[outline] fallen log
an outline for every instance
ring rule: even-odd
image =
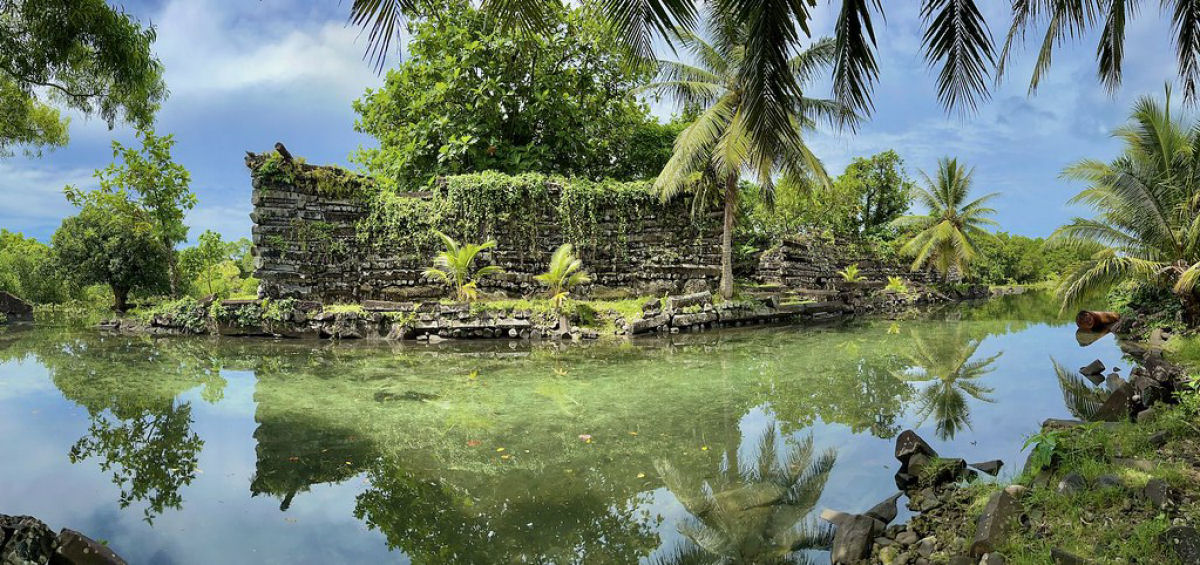
[[[1098,331],[1106,328],[1119,321],[1120,317],[1119,313],[1108,311],[1096,311],[1080,310],[1076,317],[1076,323],[1078,328],[1091,331]]]

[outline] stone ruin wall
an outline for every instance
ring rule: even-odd
[[[334,197],[318,189],[318,174],[334,174],[355,192],[369,184],[366,179],[337,168],[298,164],[295,176],[287,180],[257,174],[265,156],[250,154],[246,160],[253,179],[252,211],[255,275],[261,282],[260,295],[272,298],[292,298],[330,303],[375,300],[401,301],[445,296],[446,289],[422,274],[430,266],[433,253],[413,254],[411,246],[359,237],[358,224],[370,213],[369,200],[361,195]],[[720,273],[719,225],[713,218],[693,219],[686,198],[663,204],[657,203],[643,211],[634,228],[621,229],[622,220],[605,213],[598,218],[592,241],[578,242],[578,252],[594,282],[580,293],[600,298],[625,294],[656,295],[716,289]],[[835,294],[842,278],[836,272],[856,262],[865,278],[878,283],[893,275],[924,283],[923,273],[910,273],[906,265],[856,255],[846,247],[814,242],[811,238],[787,239],[764,254],[752,279],[761,284],[779,287],[815,298]],[[564,234],[553,208],[527,210],[536,217],[536,235],[516,234],[499,224],[469,240],[479,242],[493,237],[498,243],[485,260],[504,267],[506,273],[481,280],[480,291],[517,297],[531,295],[544,289],[533,277],[545,270],[551,253],[563,242]],[[426,192],[413,198],[435,198]]]
[[[358,197],[332,197],[320,192],[311,172],[326,168],[300,164],[301,171],[290,184],[253,174],[252,219],[256,277],[260,279],[262,296],[336,302],[371,300],[408,300],[443,296],[446,288],[421,274],[431,265],[434,252],[413,255],[410,246],[360,239],[357,226],[370,213],[368,200]],[[681,199],[646,210],[633,226],[622,232],[620,219],[604,213],[598,218],[591,241],[577,242],[578,252],[594,282],[582,291],[593,296],[604,296],[618,290],[638,294],[660,294],[715,287],[720,273],[719,239],[712,229],[716,222],[696,222],[690,217],[688,203]],[[554,209],[531,209],[526,212],[535,216],[535,235],[513,233],[506,225],[491,225],[486,232],[464,238],[475,243],[494,237],[498,243],[481,262],[500,265],[506,273],[481,280],[480,291],[522,297],[545,289],[532,277],[545,271],[552,252],[564,241],[564,234]],[[246,163],[254,172],[262,156],[249,156]],[[303,234],[319,233],[323,239],[317,243]],[[417,194],[414,198],[436,198],[431,194]],[[356,183],[354,175],[343,175]],[[552,197],[558,193],[549,185]]]

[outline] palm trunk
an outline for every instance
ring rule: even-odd
[[[1182,316],[1184,324],[1191,329],[1200,326],[1200,298],[1192,291],[1178,292],[1176,294],[1180,301],[1182,309]]]
[[[727,176],[724,198],[724,211],[721,253],[721,266],[720,295],[727,300],[733,297],[732,244],[732,234],[734,223],[737,183],[737,177],[734,173]]]

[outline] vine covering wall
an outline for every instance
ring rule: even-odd
[[[524,296],[542,289],[532,277],[544,271],[554,249],[565,241],[575,244],[594,283],[586,291],[597,297],[618,289],[645,295],[712,287],[719,276],[718,224],[711,218],[693,218],[687,200],[662,203],[651,193],[649,183],[599,182],[528,174],[515,176],[487,173],[448,177],[424,193],[391,193],[380,188],[369,179],[337,168],[286,161],[276,153],[247,155],[246,162],[251,171],[256,272],[265,295],[276,298],[301,298],[329,302],[373,299],[392,300],[439,296],[444,290],[422,275],[441,245],[433,230],[440,230],[457,239],[478,242],[495,238],[499,245],[481,260],[502,266],[507,273],[481,282],[482,291]]]

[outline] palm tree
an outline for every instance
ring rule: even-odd
[[[661,565],[692,563],[764,564],[808,562],[803,550],[827,549],[832,540],[832,532],[807,518],[820,496],[836,458],[834,451],[827,451],[815,457],[812,436],[789,446],[780,446],[781,440],[772,425],[767,427],[759,438],[755,460],[740,462],[735,460],[724,466],[716,476],[706,480],[686,476],[666,460],[656,461],[656,468],[670,491],[689,513],[689,518],[678,529],[689,541],[673,553],[655,560]],[[780,459],[780,447],[786,450]]]
[[[556,309],[560,309],[563,301],[573,287],[590,282],[591,278],[586,272],[581,270],[583,262],[574,255],[573,246],[569,243],[564,243],[552,254],[549,267],[547,272],[533,277],[547,286],[553,303]]]
[[[918,188],[916,194],[918,200],[929,209],[928,215],[906,215],[892,222],[895,227],[915,229],[917,233],[902,247],[901,253],[915,257],[911,268],[915,271],[931,264],[944,276],[954,272],[965,273],[977,255],[975,244],[978,238],[990,236],[982,227],[997,224],[986,217],[996,212],[984,204],[998,194],[991,193],[964,204],[972,188],[973,169],[966,169],[953,158],[941,158],[938,163],[937,178],[933,179],[921,171],[927,186]]]
[[[752,135],[746,118],[749,98],[743,67],[757,63],[746,58],[749,29],[740,27],[719,30],[712,44],[689,32],[679,30],[680,43],[696,56],[697,63],[693,65],[670,60],[659,61],[659,80],[640,89],[669,94],[686,109],[697,112],[698,118],[677,137],[673,154],[653,185],[664,201],[685,190],[696,190],[698,201],[702,201],[711,189],[721,189],[724,208],[722,236],[722,269],[720,292],[724,298],[732,297],[733,286],[732,261],[732,234],[738,199],[738,180],[743,171],[754,174],[764,191],[772,191],[774,174],[780,173],[791,178],[811,178],[828,185],[828,178],[821,163],[800,138],[801,132],[814,127],[816,118],[831,121],[855,118],[852,113],[835,101],[813,99],[797,94],[789,99],[788,122],[796,137],[779,143],[763,144]],[[835,44],[832,39],[819,40],[790,61],[789,71],[804,81],[815,76],[820,69],[833,63]]]
[[[1076,218],[1069,224],[1058,229],[1049,239],[1048,244],[1097,249],[1091,259],[1072,268],[1061,279],[1058,290],[1064,309],[1093,292],[1105,290],[1120,282],[1130,280],[1171,289],[1182,303],[1186,323],[1200,324],[1200,301],[1195,291],[1200,275],[1200,189],[1200,123],[1186,125],[1172,118],[1170,111],[1170,92],[1168,88],[1164,105],[1149,97],[1142,97],[1134,104],[1129,123],[1113,132],[1125,145],[1123,154],[1110,163],[1087,159],[1075,163],[1062,172],[1065,178],[1089,182],[1090,186],[1075,196],[1071,202],[1086,204],[1099,214],[1093,219]]]
[[[992,388],[980,384],[976,381],[993,370],[991,366],[1002,353],[980,359],[972,360],[982,342],[968,337],[962,333],[961,326],[957,326],[951,335],[929,335],[913,332],[913,352],[908,356],[912,366],[896,376],[908,381],[932,383],[918,392],[918,406],[917,415],[922,425],[931,415],[935,418],[936,432],[941,439],[952,439],[963,427],[970,428],[968,397],[984,402],[994,402],[987,396],[993,392]]]
[[[993,75],[998,80],[1006,72],[1011,53],[1031,29],[1046,25],[1030,84],[1031,94],[1049,69],[1055,45],[1070,39],[1090,36],[1089,31],[1102,27],[1096,52],[1099,78],[1106,89],[1113,91],[1121,84],[1126,24],[1146,15],[1135,0],[1011,0],[1012,22],[998,55],[987,22],[973,0],[921,0],[918,10],[926,26],[923,36],[924,57],[931,67],[938,68],[936,83],[939,101],[948,109],[972,110],[988,97]],[[741,69],[747,96],[746,125],[756,143],[770,145],[794,135],[787,118],[787,99],[800,91],[800,82],[789,70],[788,60],[802,34],[809,37],[815,3],[792,0],[733,1],[729,0],[597,0],[593,3],[609,18],[616,33],[634,54],[650,58],[653,39],[660,36],[673,46],[681,40],[676,30],[695,32],[703,23],[712,22],[718,27],[739,26],[749,30],[745,59],[757,62]],[[838,7],[835,23],[836,53],[832,76],[836,100],[858,113],[872,110],[872,88],[879,75],[873,18],[884,17],[883,0],[829,0]],[[391,39],[400,35],[402,19],[430,13],[436,7],[427,0],[353,0],[350,21],[368,31],[368,55],[381,70]],[[1161,14],[1170,14],[1178,72],[1188,99],[1194,101],[1200,76],[1200,9],[1191,0],[1163,0]],[[501,23],[535,31],[558,0],[487,0],[483,4]],[[888,7],[918,4],[895,2]]]
[[[465,243],[461,245],[452,238],[441,232],[435,232],[443,241],[445,249],[434,258],[434,266],[424,272],[425,276],[448,283],[454,288],[456,299],[462,301],[470,301],[475,297],[478,280],[486,276],[504,273],[500,266],[490,265],[475,269],[474,264],[476,257],[480,252],[493,248],[497,245],[496,240],[489,240],[482,244]]]

